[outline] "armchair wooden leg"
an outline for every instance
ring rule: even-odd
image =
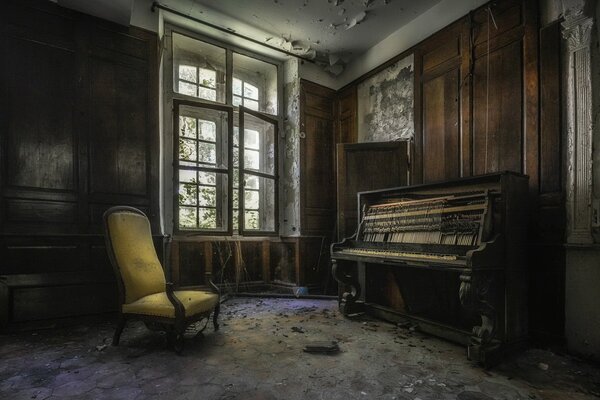
[[[126,322],[126,318],[122,315],[120,315],[117,324],[116,330],[113,337],[112,344],[114,346],[118,346],[121,334],[125,326]]]
[[[220,303],[219,301],[215,307],[213,317],[213,323],[214,331],[219,331],[218,316],[220,312]]]

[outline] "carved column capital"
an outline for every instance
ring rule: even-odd
[[[590,46],[591,40],[591,30],[593,26],[593,18],[583,15],[581,11],[565,16],[565,20],[561,23],[562,29],[562,37],[566,42],[568,52],[573,52],[579,49]]]

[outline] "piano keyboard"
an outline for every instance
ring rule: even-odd
[[[338,252],[344,254],[360,255],[365,256],[388,257],[398,257],[431,260],[438,260],[453,261],[458,259],[457,255],[449,254],[421,253],[411,252],[403,252],[384,250],[361,248],[346,248],[338,251]]]
[[[485,214],[488,207],[488,199],[486,191],[473,194],[459,195],[416,200],[405,200],[369,206],[365,207],[358,239],[367,242],[434,244],[439,244],[472,246],[478,244]]]

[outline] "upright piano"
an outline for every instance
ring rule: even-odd
[[[395,322],[407,319],[422,331],[466,345],[469,359],[491,366],[501,359],[505,352],[523,344],[527,334],[527,273],[525,256],[528,192],[528,177],[510,171],[441,182],[358,193],[359,227],[353,236],[331,246],[332,274],[340,284],[339,309],[345,316],[364,312]]]

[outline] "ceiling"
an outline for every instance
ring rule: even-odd
[[[252,37],[276,46],[290,49],[299,54],[306,54],[314,57],[316,52],[320,56],[331,54],[338,55],[346,62],[350,61],[440,1],[440,0],[254,0],[247,1],[232,0],[193,0],[192,12],[200,14],[200,18],[215,23],[210,13],[226,15],[229,21],[239,20],[238,26],[223,26],[243,33],[248,26],[265,32],[265,37]]]

